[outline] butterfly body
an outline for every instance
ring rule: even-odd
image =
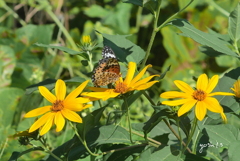
[[[108,84],[116,82],[119,78],[121,76],[120,71],[120,67],[117,59],[116,56],[113,51],[110,47],[104,46],[102,53],[102,57],[103,57],[99,62],[99,66],[94,69],[92,77],[92,81],[94,85],[96,87],[108,85]]]

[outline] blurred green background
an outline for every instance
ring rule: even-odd
[[[81,77],[85,79],[90,79],[91,73],[88,67],[81,63],[82,58],[78,56],[72,56],[56,49],[44,48],[34,45],[36,42],[46,44],[52,44],[60,46],[65,46],[74,50],[78,50],[76,44],[80,44],[82,36],[86,35],[90,35],[92,40],[100,44],[102,43],[102,36],[95,31],[112,35],[128,35],[128,39],[139,46],[146,51],[151,36],[153,17],[149,10],[127,3],[123,3],[119,0],[72,0],[68,1],[60,0],[38,0],[40,1],[28,0],[16,1],[12,0],[0,1],[0,90],[0,159],[4,160],[8,160],[14,150],[20,151],[26,149],[17,142],[17,140],[8,136],[13,134],[17,131],[26,130],[35,119],[23,119],[24,113],[43,104],[41,96],[36,92],[26,95],[26,87],[40,82],[46,79],[69,79],[75,77]],[[199,51],[199,44],[189,38],[184,37],[179,34],[181,32],[173,26],[169,27],[164,27],[156,36],[147,64],[153,64],[152,73],[165,71],[170,64],[171,69],[160,83],[153,87],[152,97],[158,101],[160,92],[175,88],[172,80],[179,79],[190,83],[194,83],[191,76],[206,73],[210,76],[223,73],[240,65],[237,59],[227,56],[215,57],[208,57]],[[177,18],[182,18],[186,19],[198,29],[208,33],[208,28],[223,35],[227,33],[228,21],[228,14],[236,7],[238,0],[196,0]],[[187,4],[190,0],[163,0],[159,21],[160,24]],[[131,118],[137,122],[142,121],[151,114],[152,109],[145,99],[141,97],[131,110]],[[65,141],[72,137],[72,133],[64,134],[54,133],[53,129],[54,135],[47,135],[47,138],[52,140],[53,147],[60,145]],[[41,152],[36,152],[23,156],[20,160],[38,160],[45,155]],[[95,64],[101,57],[101,48],[97,48],[93,53],[93,60]],[[70,84],[69,92],[77,85],[75,84]]]

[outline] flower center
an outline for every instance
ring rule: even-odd
[[[114,92],[121,93],[122,94],[126,93],[128,88],[126,84],[122,82],[118,82],[120,83],[116,83],[115,89]]]
[[[61,100],[56,100],[58,101],[54,102],[51,108],[52,111],[55,112],[60,111],[64,108],[63,101]]]
[[[192,95],[195,100],[202,101],[205,99],[207,94],[203,91],[201,90],[198,90],[194,91],[193,95]]]

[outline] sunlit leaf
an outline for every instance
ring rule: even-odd
[[[230,55],[230,56],[239,57],[236,53],[231,50],[228,46],[232,46],[228,42],[224,41],[212,34],[209,34],[201,31],[197,29],[186,20],[182,19],[176,19],[168,23],[176,27],[182,31],[182,34],[179,35],[181,35],[192,38],[192,39],[201,44],[209,47],[223,54]]]
[[[237,42],[240,38],[240,2],[239,2],[235,9],[233,9],[235,10],[231,12],[229,18],[229,23],[228,32],[231,38],[234,42]]]

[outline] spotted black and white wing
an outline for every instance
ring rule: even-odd
[[[102,57],[106,59],[109,58],[116,58],[116,56],[112,49],[110,47],[106,46],[105,45],[102,51]]]

